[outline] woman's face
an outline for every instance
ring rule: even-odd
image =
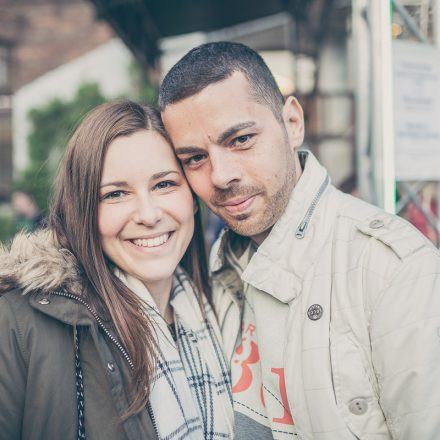
[[[141,280],[148,288],[169,281],[176,267],[187,249],[194,231],[194,203],[190,189],[173,152],[172,148],[159,133],[149,130],[141,130],[131,135],[117,138],[110,144],[105,157],[100,188],[100,200],[98,214],[98,225],[103,251],[119,268]]]

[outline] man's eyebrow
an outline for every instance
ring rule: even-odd
[[[175,147],[175,151],[176,155],[183,154],[203,154],[207,152],[203,149],[198,147],[192,146],[186,146],[184,147]]]
[[[228,128],[221,133],[217,139],[216,143],[219,144],[223,143],[224,141],[237,132],[246,128],[255,127],[256,123],[252,121],[245,122],[239,123]],[[185,146],[183,147],[175,147],[175,151],[176,155],[191,154],[205,154],[206,150],[202,148],[194,146]]]
[[[253,127],[257,124],[256,123],[252,121],[246,121],[248,122],[243,122],[232,126],[227,129],[221,133],[217,139],[217,144],[222,144],[224,141],[237,132],[243,129]]]

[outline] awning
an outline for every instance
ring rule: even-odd
[[[307,15],[307,9],[314,0],[224,0],[220,1],[208,0],[90,0],[95,6],[99,18],[105,19],[130,49],[141,64],[146,67],[154,65],[160,53],[157,43],[159,39],[198,31],[207,32],[212,31],[284,12],[290,14],[296,21],[304,19]]]

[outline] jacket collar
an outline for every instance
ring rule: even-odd
[[[64,296],[67,292],[59,291],[54,291],[52,292],[34,292],[29,294],[29,303],[33,308],[38,310],[42,313],[58,320],[66,324],[73,326],[86,326],[95,325],[95,320],[93,316],[84,305],[70,297]],[[75,295],[76,298],[82,298],[80,297]]]
[[[312,153],[304,151],[298,152],[306,160],[303,172],[292,193],[285,211],[273,227],[268,236],[256,251],[241,277],[243,281],[258,289],[268,293],[285,303],[289,302],[299,294],[303,277],[310,266],[315,260],[331,228],[330,213],[322,205],[328,205],[327,197],[330,181],[327,171],[319,163]],[[226,263],[228,241],[235,238],[236,234],[229,230],[225,230],[214,249],[211,264],[213,272],[220,272]],[[324,221],[324,213],[328,221]]]

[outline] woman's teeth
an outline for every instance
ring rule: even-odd
[[[131,241],[137,246],[144,247],[156,247],[161,245],[168,241],[169,237],[170,237],[170,233],[167,233],[160,236],[150,239],[136,239]]]

